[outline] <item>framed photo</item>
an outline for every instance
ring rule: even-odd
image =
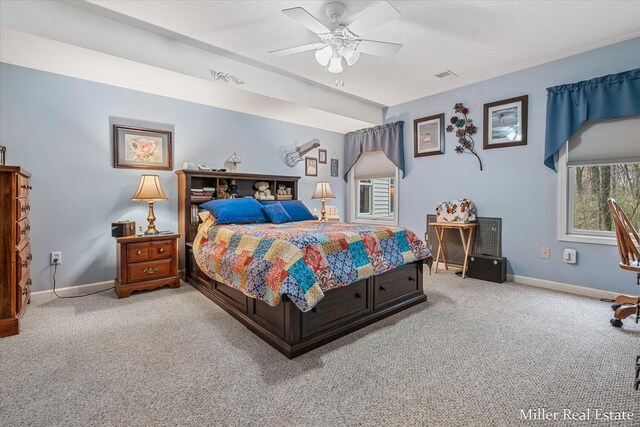
[[[114,168],[121,168],[150,169],[157,170],[172,170],[172,133],[169,131],[130,127],[117,125],[113,125],[114,149]]]
[[[327,150],[323,149],[319,149],[318,152],[318,163],[323,164],[327,164]]]
[[[318,159],[314,157],[305,157],[305,176],[318,176]]]
[[[484,104],[484,115],[483,130],[484,134],[483,145],[483,149],[487,149],[526,145],[527,142],[528,95],[525,95],[500,101]]]
[[[444,154],[445,150],[445,140],[444,113],[441,114],[422,118],[414,120],[414,157],[418,157]]]
[[[331,160],[330,171],[331,177],[338,177],[339,173],[339,160],[336,158],[332,158]]]

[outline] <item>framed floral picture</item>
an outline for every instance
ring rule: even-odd
[[[441,114],[422,118],[414,120],[414,157],[418,157],[444,154],[445,150],[444,125],[444,113]]]
[[[484,104],[483,141],[483,149],[488,149],[526,145],[527,139],[528,95],[527,95]]]
[[[157,130],[117,125],[113,125],[114,149],[114,168],[127,168],[161,170],[172,170],[172,132],[164,130]]]

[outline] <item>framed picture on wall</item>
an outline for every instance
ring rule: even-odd
[[[318,163],[323,164],[327,164],[327,150],[325,149],[319,149],[318,152]]]
[[[528,95],[527,95],[484,104],[483,131],[484,133],[483,145],[483,149],[487,149],[526,145],[527,143],[527,126],[528,104]]]
[[[157,130],[117,125],[113,125],[114,151],[114,168],[127,168],[161,170],[172,170],[172,132],[164,130]]]
[[[318,176],[318,159],[314,157],[305,157],[305,176]]]
[[[414,157],[419,157],[444,154],[445,150],[444,125],[444,113],[427,117],[414,120]]]

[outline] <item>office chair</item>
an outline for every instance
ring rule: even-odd
[[[640,237],[628,218],[614,199],[610,198],[608,201],[608,206],[615,225],[616,236],[619,253],[621,259],[619,267],[625,270],[637,273],[638,281],[640,285],[640,252],[636,246],[636,242],[640,246]],[[614,318],[610,320],[611,325],[615,327],[623,327],[622,320],[630,316],[635,314],[637,324],[640,317],[640,297],[634,297],[626,295],[618,295],[615,300],[615,304],[611,307],[615,311]]]

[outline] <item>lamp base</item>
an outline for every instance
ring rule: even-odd
[[[149,211],[147,219],[148,221],[148,227],[146,231],[143,233],[146,235],[155,235],[159,234],[159,232],[156,228],[155,226],[155,222],[156,218],[154,214],[154,204],[151,200],[149,203],[148,201],[149,207]]]
[[[325,199],[321,199],[321,204],[322,202],[321,209],[321,216],[320,221],[322,222],[326,222],[326,214],[325,203]]]

